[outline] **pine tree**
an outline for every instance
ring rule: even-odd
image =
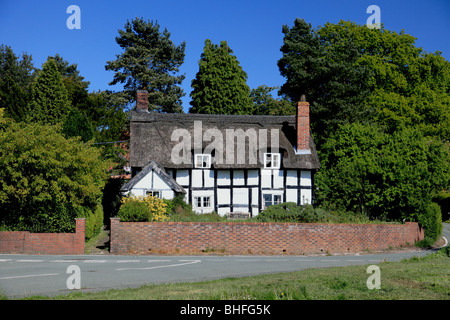
[[[199,70],[195,78],[192,82],[192,86],[193,90],[190,95],[192,99],[190,103],[192,106],[188,112],[192,113],[217,114],[253,114],[253,104],[250,95],[250,89],[246,83],[247,75],[240,65],[226,41],[222,41],[220,46],[213,44],[207,38],[199,65]]]
[[[161,112],[183,112],[181,104],[181,98],[185,95],[183,91],[179,86],[186,76],[182,75],[176,75],[181,65],[184,61],[185,53],[185,41],[177,47],[170,39],[170,34],[166,29],[161,33],[159,24],[152,21],[145,21],[141,17],[127,22],[124,30],[119,30],[119,35],[115,40],[124,51],[121,55],[116,55],[117,59],[114,61],[107,61],[105,68],[107,70],[115,71],[114,78],[110,85],[115,85],[119,83],[124,84],[124,89],[128,93],[130,102],[135,100],[136,94],[136,90],[143,89],[148,90],[149,104],[149,110]]]
[[[15,120],[16,121],[21,121],[25,120],[28,113],[27,107],[30,94],[29,93],[33,77],[34,69],[31,56],[23,52],[21,59],[15,55],[11,47],[4,45],[0,45],[0,108],[4,108],[6,116]]]
[[[48,59],[44,64],[42,70],[39,72],[32,85],[31,94],[31,100],[28,108],[30,113],[28,117],[30,121],[45,124],[54,124],[63,122],[70,111],[70,104],[67,96],[67,92],[62,81],[62,78],[58,70],[57,65],[54,59]]]

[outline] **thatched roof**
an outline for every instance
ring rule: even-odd
[[[234,161],[226,161],[231,159],[226,146],[212,154],[218,158],[223,152],[222,163],[213,162],[212,168],[259,168],[263,167],[262,157],[264,152],[270,152],[266,146],[277,145],[282,156],[282,168],[318,169],[320,165],[314,142],[310,135],[311,154],[297,154],[295,149],[296,139],[296,116],[216,115],[192,114],[166,114],[151,112],[132,112],[130,130],[130,167],[144,168],[151,160],[155,161],[165,168],[193,168],[192,163],[174,163],[172,153],[175,147],[180,145],[181,137],[173,133],[178,129],[178,133],[185,132],[186,140],[192,141],[188,152],[194,154],[194,122],[201,123],[202,137],[210,128],[209,132],[221,133],[225,144],[227,133],[234,132],[241,138],[246,134],[255,133],[258,138],[257,147],[252,141],[250,147],[247,139],[245,145],[245,163],[239,163],[237,157],[242,148],[234,150]],[[257,164],[249,157],[249,151],[254,146],[257,150]],[[212,143],[215,139],[208,140],[204,138],[197,141],[201,141],[203,149]],[[261,143],[260,132],[267,132],[267,145]],[[271,132],[278,132],[278,143],[274,144],[271,141]]]

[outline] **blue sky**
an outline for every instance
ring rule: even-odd
[[[450,61],[450,0],[432,0],[426,1],[406,0],[344,0],[340,1],[324,0],[309,1],[297,0],[257,1],[237,0],[217,1],[176,0],[160,1],[129,0],[125,1],[79,0],[0,0],[0,44],[10,45],[16,54],[26,52],[32,55],[35,66],[40,67],[49,55],[59,54],[71,63],[76,63],[81,74],[90,84],[89,91],[106,90],[120,90],[121,86],[108,86],[113,77],[113,72],[105,70],[106,61],[115,59],[115,55],[122,51],[114,39],[128,20],[138,17],[158,22],[162,28],[167,28],[175,45],[186,41],[185,61],[180,72],[186,75],[182,87],[186,95],[183,99],[183,106],[186,112],[189,107],[191,82],[198,70],[198,62],[206,39],[211,39],[214,44],[226,40],[248,75],[248,84],[251,89],[261,85],[280,86],[286,81],[279,73],[277,62],[281,56],[280,49],[283,40],[282,25],[292,26],[296,17],[303,18],[315,28],[328,22],[335,23],[341,20],[348,20],[364,25],[370,15],[366,11],[369,5],[378,5],[381,11],[381,21],[388,30],[399,32],[403,30],[417,38],[416,45],[428,52],[442,51],[444,57]],[[65,24],[70,15],[66,11],[70,4],[79,6],[81,13],[81,30],[69,30]]]

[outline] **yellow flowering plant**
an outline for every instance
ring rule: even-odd
[[[133,221],[137,222],[148,221],[166,221],[170,219],[166,214],[166,208],[167,204],[161,199],[151,195],[144,196],[146,197],[138,196],[131,195],[123,198],[122,197],[120,209],[118,213],[118,217],[123,221]]]

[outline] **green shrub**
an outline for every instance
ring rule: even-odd
[[[255,217],[254,220],[264,222],[280,222],[303,223],[374,223],[367,216],[361,213],[359,215],[352,212],[342,211],[333,211],[318,207],[316,209],[311,205],[297,206],[295,203],[289,202],[273,205],[268,207]]]
[[[152,221],[152,215],[145,204],[146,203],[134,202],[123,203],[120,208],[117,216],[121,219],[121,221],[127,222]]]
[[[99,203],[93,211],[88,208],[84,207],[77,207],[77,217],[86,218],[85,237],[88,240],[94,237],[99,234],[103,225],[103,209]]]
[[[419,224],[424,228],[424,236],[432,241],[436,241],[441,234],[443,227],[441,210],[439,205],[435,203],[430,203],[425,209],[423,213],[419,214],[418,219]]]
[[[118,217],[125,222],[135,222],[158,221],[164,221],[168,220],[167,211],[167,206],[164,200],[150,195],[144,197],[138,197],[130,196],[122,198],[122,203],[118,213]]]

